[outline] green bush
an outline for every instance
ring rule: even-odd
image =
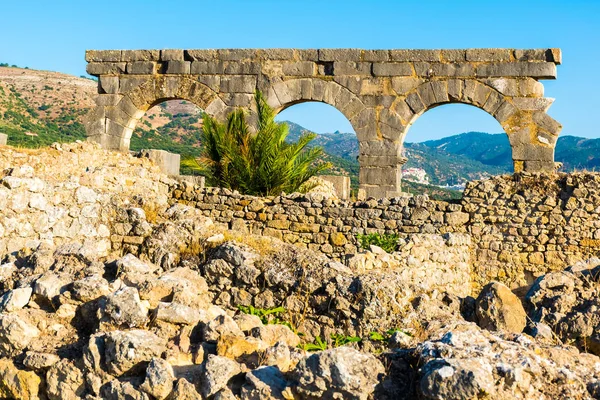
[[[398,245],[399,236],[396,234],[390,234],[370,233],[372,234],[360,235],[362,234],[357,235],[357,239],[361,248],[365,249],[369,249],[369,245],[375,245],[381,248],[385,251],[389,253],[393,252],[397,249]]]
[[[286,143],[285,139],[289,132],[288,124],[275,122],[275,112],[267,103],[263,95],[258,90],[255,94],[258,120],[254,134],[246,119],[246,113],[241,109],[232,112],[224,124],[205,114],[202,138],[202,155],[198,162],[208,171],[207,181],[210,185],[233,189],[245,194],[258,195],[276,195],[282,192],[294,192],[310,178],[330,168],[330,163],[316,163],[323,153],[322,147],[307,148],[308,144],[315,138],[315,134],[303,134],[296,143]]]

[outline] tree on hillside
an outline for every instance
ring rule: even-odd
[[[219,186],[237,190],[244,194],[261,195],[276,195],[282,192],[295,192],[306,180],[332,167],[329,163],[317,163],[324,150],[319,147],[306,148],[308,144],[317,136],[312,133],[302,135],[296,143],[286,143],[285,139],[289,132],[288,124],[275,122],[275,112],[267,103],[261,92],[257,91],[255,94],[258,122],[254,133],[252,133],[244,110],[239,109],[228,115],[225,123],[220,122],[208,115],[204,115],[201,158],[197,161],[206,170],[208,183],[213,186]]]

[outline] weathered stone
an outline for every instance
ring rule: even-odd
[[[227,358],[213,355],[209,355],[205,365],[205,367],[201,377],[201,386],[203,394],[206,397],[212,396],[222,389],[225,388],[230,379],[242,372],[240,365],[236,362]]]
[[[361,353],[350,347],[344,346],[320,352],[300,361],[292,374],[296,385],[294,389],[301,397],[309,397],[367,399],[374,391],[376,385],[379,381],[379,375],[384,373],[384,367],[374,356]]]
[[[175,377],[174,374],[173,369],[167,361],[159,358],[153,358],[150,362],[146,370],[146,374],[144,382],[140,387],[140,389],[157,400],[162,400],[167,398],[171,393],[173,389]]]
[[[500,330],[517,333],[522,332],[527,322],[527,317],[521,301],[516,295],[511,292],[509,288],[502,284],[497,282],[492,282],[483,288],[477,299],[477,303],[476,308],[478,324],[483,328],[495,331]]]
[[[146,324],[148,317],[148,310],[141,302],[137,289],[130,287],[125,287],[118,291],[107,296],[102,309],[102,319],[109,323],[118,327],[123,326],[129,328],[138,327],[142,327]]]
[[[34,372],[18,370],[11,360],[7,359],[0,359],[0,398],[27,400],[35,400],[39,399],[41,380]]]
[[[35,327],[24,321],[15,314],[0,314],[0,357],[12,357],[18,354],[23,350],[27,348],[31,342],[33,340],[39,336],[41,332]]]
[[[6,312],[10,312],[18,310],[24,307],[28,304],[31,297],[33,291],[31,287],[27,287],[25,288],[20,288],[9,291],[0,297],[0,313]]]
[[[166,350],[166,341],[150,332],[141,330],[132,330],[128,331],[115,331],[105,334],[104,339],[104,358],[109,372],[117,377],[126,374],[134,374],[139,371],[145,369],[148,362],[155,358],[160,358],[161,354]]]
[[[82,398],[86,388],[83,372],[71,362],[67,360],[62,360],[59,362],[54,364],[48,371],[46,375],[46,390],[49,400],[76,400]]]
[[[23,365],[29,369],[36,370],[44,370],[52,366],[60,361],[60,359],[56,354],[39,353],[31,351],[28,351],[23,361]]]

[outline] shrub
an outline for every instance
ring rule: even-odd
[[[369,249],[369,245],[375,245],[381,248],[385,251],[389,253],[393,252],[397,249],[398,245],[399,236],[396,234],[390,234],[370,233],[372,234],[360,235],[362,234],[357,235],[357,239],[361,248],[365,249]]]
[[[276,195],[282,192],[294,192],[308,179],[331,167],[329,163],[315,163],[324,151],[319,147],[306,148],[308,144],[315,138],[316,134],[305,134],[295,143],[286,143],[285,140],[289,132],[287,124],[275,122],[275,112],[268,105],[263,95],[258,90],[255,94],[258,120],[254,134],[248,123],[246,113],[241,109],[232,112],[224,124],[205,114],[202,138],[202,153],[198,163],[206,168],[208,174],[207,179],[210,185],[224,187],[240,191],[241,193],[255,195]]]

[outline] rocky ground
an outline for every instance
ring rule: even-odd
[[[94,188],[96,202],[76,204],[84,181],[74,173],[52,182],[44,177],[46,197],[58,200],[46,212],[72,199],[67,213],[73,215],[93,203],[101,209],[101,222],[112,235],[144,239],[125,241],[114,251],[94,247],[95,240],[106,240],[102,234],[78,240],[78,232],[50,242],[49,234],[17,251],[0,253],[0,399],[374,399],[600,399],[600,350],[598,300],[600,260],[592,259],[540,277],[524,298],[518,298],[504,285],[492,281],[472,297],[436,290],[424,293],[404,288],[403,271],[390,267],[364,268],[364,254],[360,263],[340,263],[314,252],[269,238],[228,230],[202,215],[200,210],[158,199],[159,208],[147,207],[144,180],[130,184],[122,177],[109,185],[110,167],[98,157],[96,173],[107,178]],[[17,220],[12,201],[33,177],[17,177],[26,173],[22,164],[2,177],[6,202]],[[64,161],[72,157],[92,163],[75,148],[52,151]],[[153,168],[124,156],[109,155],[134,165],[137,179]],[[43,177],[36,163],[28,174]],[[105,195],[113,190],[120,193],[119,200]],[[96,219],[87,222],[96,229]],[[158,177],[148,172],[151,181]]]

